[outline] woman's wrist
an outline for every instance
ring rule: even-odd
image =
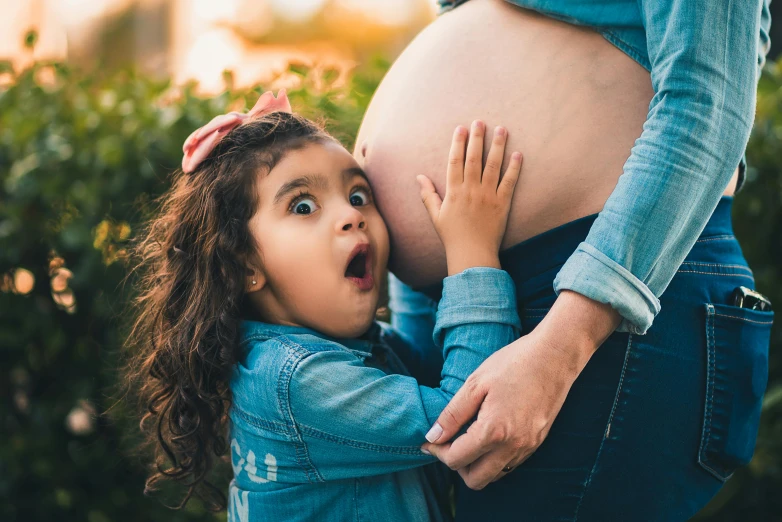
[[[545,339],[549,339],[551,347],[561,353],[564,361],[574,378],[578,376],[599,346],[614,332],[621,322],[622,316],[608,304],[601,303],[571,290],[562,290],[550,310],[535,330]]]

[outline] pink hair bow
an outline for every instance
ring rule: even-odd
[[[233,112],[215,117],[207,124],[194,131],[187,139],[183,146],[182,170],[186,173],[192,172],[205,159],[224,136],[234,128],[245,122],[276,111],[291,113],[292,109],[285,88],[278,90],[277,98],[271,91],[264,92],[254,106],[247,114]]]

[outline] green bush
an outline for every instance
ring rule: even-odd
[[[86,520],[92,522],[127,520],[211,520],[215,517],[193,501],[184,512],[173,512],[142,494],[145,472],[133,450],[137,428],[125,402],[114,398],[124,305],[133,291],[121,283],[127,272],[124,247],[150,209],[148,203],[168,187],[168,174],[180,164],[182,143],[190,132],[219,113],[249,108],[263,89],[230,89],[217,97],[198,97],[192,84],[180,88],[127,71],[85,73],[61,63],[39,63],[24,71],[13,71],[8,63],[0,63],[0,77],[10,78],[10,84],[0,88],[0,288],[0,386],[3,392],[0,454],[0,520]],[[782,309],[782,71],[779,64],[768,68],[761,84],[757,123],[749,149],[750,177],[735,206],[735,228],[756,276],[758,288]],[[781,511],[782,464],[782,337],[778,326],[774,329],[771,375],[756,458],[737,474],[701,516],[703,520],[768,520]],[[288,92],[295,110],[312,117],[327,119],[327,127],[350,148],[370,98],[388,64],[380,61],[355,73],[347,85],[331,85],[332,73],[314,79],[310,71],[294,66],[290,72],[303,76],[303,87]]]
[[[168,174],[181,164],[183,140],[197,127],[228,110],[249,110],[264,89],[230,89],[217,97],[198,97],[193,83],[180,88],[127,71],[110,73],[76,71],[61,63],[40,63],[16,74],[7,63],[1,63],[0,73],[11,77],[12,85],[0,90],[0,283],[5,291],[0,292],[0,381],[4,394],[0,448],[0,521],[86,520],[93,522],[124,520],[188,520],[213,517],[195,503],[182,513],[173,513],[142,493],[145,472],[132,450],[137,432],[125,402],[112,400],[119,358],[121,315],[133,289],[121,283],[128,272],[125,245],[149,210],[149,203],[169,186]],[[293,108],[300,113],[326,122],[328,130],[350,148],[370,98],[388,65],[380,59],[355,73],[347,85],[330,85],[337,75],[329,71],[318,75],[298,65],[287,72],[302,76],[302,88],[288,90]],[[15,279],[22,291],[31,274],[36,284],[25,294],[12,292]]]

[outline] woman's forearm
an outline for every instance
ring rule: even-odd
[[[660,309],[659,299],[710,217],[744,152],[754,117],[760,0],[693,4],[682,0],[642,2],[655,92],[644,129],[625,165],[623,173],[585,240],[563,266],[553,284],[556,292],[568,289],[614,307],[624,316],[618,331],[645,334]]]

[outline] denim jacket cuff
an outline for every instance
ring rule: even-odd
[[[651,325],[655,316],[660,310],[660,302],[647,286],[627,269],[611,259],[593,246],[585,242],[581,242],[575,252],[567,260],[554,280],[554,290],[557,295],[564,289],[575,291],[598,302],[610,304],[622,317],[622,321],[616,331],[644,335]]]
[[[497,323],[510,325],[522,329],[517,310],[515,285],[509,274],[503,270],[487,267],[472,267],[452,276],[446,277],[443,281],[443,294],[438,308],[433,337],[438,347],[443,345],[444,330],[451,327],[468,323]]]

